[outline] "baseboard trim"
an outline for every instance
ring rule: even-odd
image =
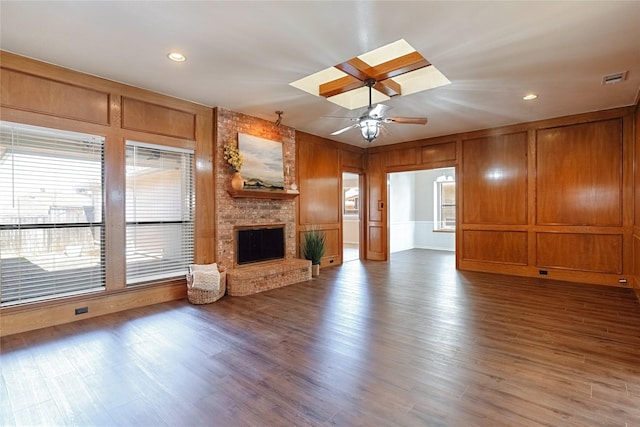
[[[131,309],[179,299],[186,298],[186,284],[183,280],[165,284],[148,286],[128,289],[124,291],[101,294],[95,294],[71,298],[64,300],[52,301],[30,305],[8,307],[0,309],[0,336],[6,336],[14,334],[77,321]],[[76,314],[76,310],[81,312]]]

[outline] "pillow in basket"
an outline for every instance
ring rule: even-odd
[[[198,264],[193,264],[189,267],[193,276],[193,280],[192,287],[198,289],[210,291],[219,291],[220,287],[220,274],[216,263],[211,264],[206,264],[202,265]]]

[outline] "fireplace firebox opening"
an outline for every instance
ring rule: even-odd
[[[236,260],[236,265],[244,265],[276,260],[284,259],[285,255],[285,224],[276,224],[278,225],[245,226],[237,227],[235,232]]]

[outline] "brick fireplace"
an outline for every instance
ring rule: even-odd
[[[242,198],[234,198],[228,193],[233,172],[224,159],[223,144],[231,142],[237,143],[238,132],[283,143],[284,182],[285,189],[290,189],[295,180],[296,173],[295,156],[295,130],[282,125],[277,127],[272,122],[217,107],[216,114],[215,187],[216,225],[217,234],[216,245],[216,261],[227,269],[227,285],[229,295],[244,295],[311,279],[311,273],[306,274],[307,260],[297,260],[296,222],[297,198],[284,199]],[[285,251],[283,260],[244,266],[236,266],[235,240],[236,230],[243,227],[269,226],[273,224],[284,224]],[[248,285],[249,277],[260,278],[261,270],[265,276],[252,285]]]

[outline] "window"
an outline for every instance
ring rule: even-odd
[[[435,208],[434,217],[434,230],[451,231],[455,231],[456,224],[455,183],[452,177],[448,177],[452,180],[442,181],[444,180],[439,180],[434,183],[434,204]]]
[[[184,276],[193,260],[194,208],[193,151],[131,141],[126,141],[126,270],[127,284],[132,285],[162,279]]]
[[[4,122],[0,122],[0,296],[3,306],[105,289],[103,198],[103,158],[104,138],[97,136]]]

